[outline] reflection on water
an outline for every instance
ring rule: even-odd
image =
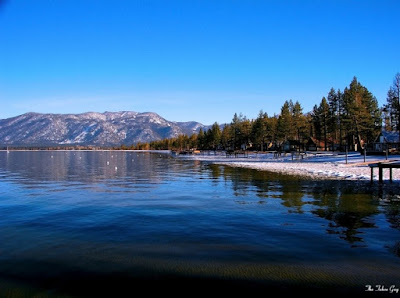
[[[75,274],[97,279],[101,276],[110,278],[110,272],[119,272],[118,281],[157,276],[157,280],[178,276],[178,278],[197,277],[239,281],[258,281],[257,285],[301,285],[305,287],[334,288],[338,285],[355,287],[356,291],[363,291],[364,283],[400,280],[400,238],[400,193],[397,185],[380,187],[363,182],[345,181],[315,181],[266,172],[228,167],[173,158],[167,154],[105,151],[93,152],[0,152],[0,280],[9,281],[7,288],[41,287],[45,284],[58,281],[57,275],[68,281],[66,287],[57,284],[55,292],[70,293],[76,284]],[[35,281],[27,286],[26,279]]]
[[[336,234],[342,239],[353,245],[364,241],[362,235],[364,229],[379,228],[377,221],[384,214],[391,228],[400,230],[400,190],[397,185],[386,185],[384,191],[366,182],[342,181],[312,181],[308,179],[294,178],[279,174],[261,171],[214,166],[210,166],[212,177],[216,178],[221,175],[232,181],[232,186],[235,195],[245,194],[249,192],[254,192],[258,198],[260,203],[264,203],[273,198],[280,199],[282,205],[286,207],[287,213],[305,213],[309,212],[328,221],[326,232],[330,234]]]
[[[109,151],[87,152],[78,151],[76,152],[65,152],[61,151],[51,152],[42,151],[40,152],[13,152],[0,159],[0,168],[12,174],[18,174],[22,177],[28,178],[31,181],[74,181],[88,183],[92,183],[98,181],[111,180],[123,177],[130,177],[134,182],[143,180],[156,182],[162,179],[158,176],[166,172],[174,171],[174,163],[168,162],[171,158],[165,154],[159,154],[155,160],[150,153],[137,154],[130,152],[115,152]]]

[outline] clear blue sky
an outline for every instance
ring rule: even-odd
[[[261,109],[271,115],[278,113],[285,100],[299,101],[306,113],[327,94],[331,87],[342,90],[349,85],[354,76],[376,96],[380,105],[386,102],[386,95],[396,73],[400,71],[400,0],[357,1],[347,0],[294,1],[218,0],[109,1],[93,0],[0,0],[0,120],[27,112],[66,113],[96,112],[129,110],[138,112],[153,111],[172,121],[194,120],[206,124],[230,122],[235,112],[242,113],[249,118],[255,118]]]

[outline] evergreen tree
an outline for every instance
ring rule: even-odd
[[[231,142],[233,138],[231,134],[231,129],[229,125],[225,125],[221,133],[221,143],[223,148],[226,149],[228,148],[231,143]]]
[[[266,113],[265,113],[261,110],[258,115],[252,126],[251,137],[252,142],[257,146],[259,150],[263,151],[264,149],[264,145],[266,136],[267,120],[268,117]]]
[[[387,103],[384,108],[385,108],[386,112],[388,115],[388,126],[389,126],[391,130],[399,132],[399,141],[400,143],[400,73],[397,73],[394,78],[393,83],[389,90],[387,94]]]
[[[235,113],[230,126],[230,133],[232,137],[232,141],[231,142],[234,150],[240,148],[241,142],[241,125],[243,120],[243,116],[241,113],[238,117],[237,113]]]
[[[266,135],[267,141],[273,142],[275,145],[277,142],[277,133],[278,121],[279,115],[278,117],[275,113],[274,116],[266,119],[267,123],[266,130]]]
[[[291,134],[293,138],[301,142],[303,138],[305,138],[307,127],[306,123],[306,119],[303,113],[303,109],[298,101],[296,101],[292,109],[292,121],[293,125]]]
[[[200,149],[205,149],[205,135],[202,128],[201,127],[197,136],[197,147]]]
[[[191,136],[182,135],[174,138],[142,144],[138,143],[134,148],[169,149],[186,149],[190,148],[211,149],[223,148],[239,149],[241,145],[252,142],[257,149],[265,150],[264,146],[268,142],[278,144],[287,140],[297,140],[302,143],[308,136],[312,136],[319,140],[325,140],[325,150],[329,144],[328,139],[335,143],[346,141],[347,145],[358,145],[361,150],[362,141],[369,142],[374,140],[382,125],[382,110],[378,108],[377,100],[368,89],[360,84],[355,76],[349,86],[342,91],[331,88],[327,97],[323,97],[319,105],[315,105],[311,112],[304,114],[301,105],[297,100],[294,104],[292,100],[285,101],[281,108],[280,114],[270,117],[261,110],[255,120],[249,120],[241,114],[235,113],[231,123],[225,125],[221,132],[220,126],[215,122],[211,128],[207,131],[200,129],[199,133]],[[400,73],[396,73],[393,84],[388,91],[387,102],[383,110],[385,117],[385,128],[400,131]]]
[[[252,122],[248,119],[245,117],[243,117],[243,119],[240,125],[239,146],[240,147],[243,145],[247,146],[250,142],[251,140]]]
[[[313,110],[311,114],[313,126],[314,129],[312,134],[311,135],[318,140],[321,140],[322,138],[322,129],[320,115],[320,111],[317,105],[314,105]]]
[[[207,146],[211,149],[216,150],[220,144],[221,140],[221,132],[219,124],[216,121],[212,126],[210,130],[207,132],[209,132],[208,141],[209,146]]]
[[[197,133],[196,135],[195,133],[191,135],[189,139],[190,148],[198,148],[197,137]]]
[[[339,127],[340,129],[340,91],[336,92],[334,88],[331,88],[331,89],[328,94],[327,99],[329,107],[329,109],[328,130],[330,131],[332,140],[333,142],[337,142],[340,138]]]
[[[343,95],[339,88],[336,92],[332,87],[328,94],[327,98],[329,106],[328,129],[330,136],[332,140],[332,145],[335,143],[339,143],[342,147],[342,128],[343,124],[342,121],[345,114],[343,100]]]
[[[289,101],[285,101],[281,109],[281,112],[278,118],[277,125],[277,129],[276,136],[278,141],[280,142],[288,140],[291,131],[292,123],[292,117],[291,106]]]
[[[325,97],[323,97],[320,104],[319,109],[318,107],[319,119],[322,131],[324,142],[324,147],[325,151],[327,150],[328,140],[328,127],[330,111],[328,103]]]
[[[381,128],[381,112],[378,107],[378,103],[376,99],[368,89],[360,84],[355,76],[348,89],[346,86],[343,96],[343,101],[345,113],[343,120],[347,134],[347,143],[353,145],[357,144],[360,151],[362,148],[361,140],[368,142],[374,140],[374,139]]]

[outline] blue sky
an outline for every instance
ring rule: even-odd
[[[400,0],[357,1],[347,0],[294,1],[218,0],[111,1],[93,0],[0,0],[0,120],[30,111],[49,113],[74,113],[130,110],[140,112],[153,111],[172,121],[194,120],[206,124],[230,122],[235,112],[254,119],[261,109],[271,115],[278,113],[285,100],[299,101],[306,113],[327,94],[331,87],[342,90],[349,85],[354,76],[376,96],[380,105],[386,103],[386,95],[396,73],[400,71],[400,24],[399,20]]]

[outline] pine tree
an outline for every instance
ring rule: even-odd
[[[399,132],[399,141],[400,143],[400,73],[397,73],[394,78],[393,83],[389,90],[387,94],[387,103],[384,108],[388,115],[389,125],[391,129],[391,130]]]
[[[190,148],[197,148],[197,134],[193,133],[190,137],[189,140]]]
[[[343,124],[342,122],[344,113],[343,95],[339,88],[336,92],[332,87],[328,94],[327,98],[329,106],[328,130],[332,139],[333,145],[338,142],[342,147],[342,128]]]
[[[292,137],[298,141],[302,141],[306,133],[306,121],[305,117],[303,113],[303,109],[298,101],[296,101],[292,109],[292,125],[293,123],[292,132]]]
[[[260,150],[263,151],[264,149],[264,145],[267,134],[267,129],[268,121],[267,123],[268,115],[261,110],[258,115],[258,116],[252,124],[251,137],[252,142],[257,145]]]
[[[353,145],[357,144],[360,151],[362,148],[361,140],[368,142],[371,141],[376,137],[377,132],[379,132],[381,128],[381,112],[378,106],[377,100],[367,88],[363,86],[358,82],[356,77],[354,77],[348,89],[346,86],[343,96],[343,101],[345,114],[343,120],[347,134],[347,143]]]
[[[336,92],[334,88],[331,88],[330,92],[328,94],[327,98],[329,106],[329,115],[328,124],[329,130],[331,133],[332,140],[337,142],[339,138],[339,131],[340,121],[339,104],[340,106],[338,93]]]
[[[220,144],[221,140],[221,132],[219,124],[216,121],[212,126],[210,130],[207,132],[209,132],[208,137],[209,148],[215,150],[217,149]]]
[[[323,97],[321,101],[320,105],[318,109],[320,123],[322,131],[324,142],[324,146],[325,152],[328,148],[327,149],[328,142],[328,136],[329,132],[328,129],[328,125],[330,118],[330,111],[328,103],[325,97]]]
[[[240,135],[239,139],[240,141],[239,146],[244,145],[246,146],[250,143],[251,139],[252,124],[251,120],[250,120],[245,117],[244,117],[241,123],[240,128]]]
[[[197,136],[197,147],[200,149],[205,149],[205,135],[202,128],[201,127]]]
[[[266,118],[266,123],[267,121],[266,128],[266,140],[272,142],[276,144],[277,140],[277,130],[278,116],[274,114],[274,116]]]
[[[243,135],[242,136],[243,130],[242,123],[246,120],[240,112],[239,116],[235,113],[230,126],[231,132],[230,132],[233,139],[232,144],[233,142],[233,148],[234,150],[239,149],[242,143]]]
[[[313,126],[314,130],[313,131],[312,136],[318,140],[321,140],[322,138],[322,130],[320,117],[320,113],[319,109],[317,105],[314,105],[313,110],[311,114]]]
[[[228,148],[230,143],[231,143],[232,137],[231,133],[231,129],[229,125],[225,125],[221,133],[221,143],[223,148],[226,149]]]
[[[277,132],[276,134],[278,141],[282,142],[288,140],[291,131],[292,125],[292,117],[291,106],[289,101],[285,101],[281,109],[281,112],[278,118],[277,127]]]

